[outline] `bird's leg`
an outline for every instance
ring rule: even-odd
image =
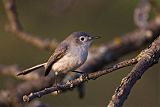
[[[58,83],[57,78],[58,80],[57,76],[58,78],[58,72],[53,73],[55,74],[55,85],[57,88],[56,92],[57,91],[58,94]]]
[[[55,74],[55,84],[57,87],[58,82],[57,84],[58,80],[57,82],[58,77],[57,79],[58,73],[58,72],[53,73]]]

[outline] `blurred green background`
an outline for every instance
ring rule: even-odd
[[[21,22],[25,30],[29,32],[42,38],[48,38],[50,39],[55,38],[60,41],[64,39],[66,36],[75,31],[84,31],[89,32],[94,35],[102,36],[102,39],[95,43],[96,44],[106,43],[114,38],[114,37],[122,35],[135,29],[136,28],[133,21],[133,13],[138,1],[139,0],[17,0],[16,3],[19,16]],[[117,86],[119,86],[121,79],[128,74],[131,70],[133,66],[131,67],[127,67],[107,75],[100,78],[95,81],[89,81],[86,85],[86,95],[84,99],[79,99],[78,95],[76,90],[62,94],[58,96],[47,95],[39,99],[52,107],[54,106],[59,107],[103,107],[107,104],[114,92]],[[38,49],[30,45],[19,39],[13,34],[6,32],[4,28],[7,22],[2,2],[0,0],[0,50],[1,48],[0,57],[0,64],[10,65],[17,64],[23,68],[26,68],[31,66],[45,61],[50,56],[51,52]],[[156,107],[160,106],[160,72],[160,64],[156,64],[154,67],[150,68],[136,84],[132,90],[128,98],[124,104],[124,107]],[[3,78],[1,75],[1,89],[4,89],[5,83],[11,77],[7,77]],[[139,50],[120,59],[125,59],[133,57],[137,55],[141,51]]]

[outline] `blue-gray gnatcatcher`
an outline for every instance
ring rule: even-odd
[[[100,37],[93,37],[88,34],[89,33],[83,32],[75,32],[70,35],[63,41],[58,45],[54,52],[46,63],[43,63],[30,68],[25,70],[18,74],[16,75],[24,75],[36,69],[43,67],[45,68],[45,76],[47,76],[51,70],[57,75],[63,73],[65,74],[66,73],[70,71],[74,71],[82,65],[86,61],[88,54],[88,50],[91,44],[94,39],[98,39]]]

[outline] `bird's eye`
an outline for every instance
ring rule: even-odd
[[[80,39],[80,41],[83,41],[81,42],[85,41],[85,37],[83,36],[81,36]]]

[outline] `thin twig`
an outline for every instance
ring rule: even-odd
[[[27,97],[27,95],[23,96],[23,100],[26,102],[28,102],[38,97],[38,98],[42,96],[56,91],[57,92],[62,91],[73,88],[76,86],[78,86],[78,85],[92,79],[96,80],[95,79],[101,76],[109,73],[118,69],[128,66],[132,65],[138,62],[139,58],[140,57],[137,57],[132,59],[124,61],[123,61],[112,66],[104,68],[103,70],[96,72],[82,75],[78,78],[70,81],[67,81],[67,82],[63,84],[59,84],[59,85],[48,88],[45,88],[44,90],[29,94]]]

